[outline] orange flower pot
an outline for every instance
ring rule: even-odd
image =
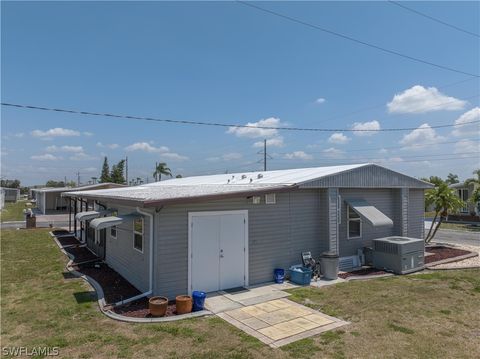
[[[193,301],[191,296],[185,295],[181,295],[176,297],[176,310],[177,314],[184,314],[189,313],[192,311]]]
[[[151,315],[157,317],[161,317],[165,315],[167,309],[168,303],[168,298],[159,296],[154,296],[149,299],[149,310]]]

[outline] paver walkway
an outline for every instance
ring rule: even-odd
[[[316,335],[325,331],[340,327],[349,323],[327,315],[284,298],[243,307],[219,313],[217,315],[238,328],[262,341],[272,347],[279,347],[301,339]]]

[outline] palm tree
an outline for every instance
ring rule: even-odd
[[[445,219],[449,212],[456,212],[464,206],[464,202],[456,196],[453,189],[449,188],[447,183],[441,183],[433,189],[428,190],[425,196],[426,205],[434,205],[435,215],[433,219],[432,224],[426,237],[424,242],[429,243],[433,239],[441,224]],[[439,218],[438,224],[435,227],[435,223],[438,216]]]
[[[161,178],[162,174],[168,176],[172,177],[172,174],[170,168],[168,168],[166,163],[158,163],[153,174],[153,178],[154,177],[156,181],[161,181]]]

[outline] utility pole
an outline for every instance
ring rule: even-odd
[[[263,171],[267,171],[267,157],[268,159],[272,159],[272,158],[267,152],[267,139],[264,139],[263,151],[261,150],[256,153],[264,156],[257,162],[259,163],[263,163]]]
[[[77,186],[80,186],[80,172],[77,172]]]

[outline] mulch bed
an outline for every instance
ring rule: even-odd
[[[74,256],[74,264],[83,262],[91,260],[100,259],[85,247],[77,247],[73,246],[75,247],[70,247],[64,248],[65,251],[70,254]]]
[[[59,243],[60,243],[63,248],[63,246],[79,244],[81,243],[73,236],[69,236],[67,237],[62,237],[56,238]]]
[[[429,255],[425,256],[425,264],[436,262],[442,260],[462,256],[471,253],[471,252],[464,250],[443,246],[434,246],[430,247],[425,247],[425,251],[429,253],[433,253],[433,255]]]
[[[373,268],[362,268],[362,269],[350,272],[347,272],[338,274],[338,277],[345,279],[349,277],[356,276],[366,276],[379,275],[388,274],[388,272],[381,270],[380,270]]]
[[[104,293],[106,304],[111,304],[133,297],[142,293],[118,273],[107,265],[98,261],[97,263],[87,263],[73,266],[74,269],[94,279],[102,288]]]
[[[148,298],[141,298],[141,299],[119,306],[113,308],[112,311],[118,314],[123,315],[128,317],[143,318],[154,318],[150,313],[148,307]],[[166,312],[165,317],[174,316],[176,315],[176,307],[174,303],[169,303]]]

